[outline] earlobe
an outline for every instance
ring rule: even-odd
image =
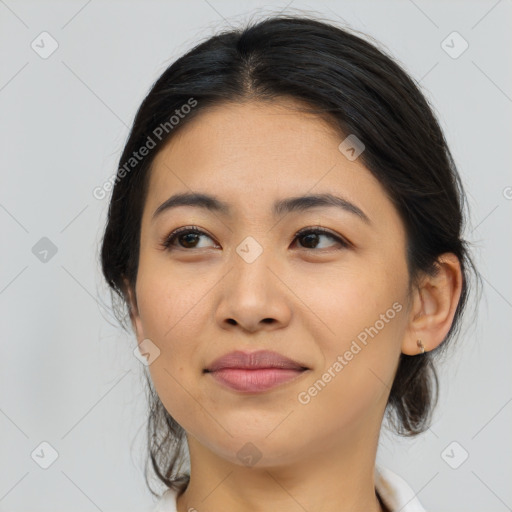
[[[458,258],[453,253],[445,253],[439,257],[437,263],[438,270],[435,276],[425,275],[413,294],[409,322],[402,345],[402,353],[409,355],[418,355],[435,349],[443,342],[451,327],[460,297],[462,288],[462,274]]]

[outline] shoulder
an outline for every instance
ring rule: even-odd
[[[382,500],[392,512],[398,511],[403,512],[426,512],[416,496],[416,494],[402,478],[389,469],[382,466],[375,466],[375,485],[378,493]]]

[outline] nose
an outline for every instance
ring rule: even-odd
[[[277,261],[269,249],[262,248],[255,253],[255,247],[249,244],[241,244],[233,255],[233,264],[219,289],[220,296],[216,316],[217,321],[223,329],[234,329],[238,328],[251,333],[260,330],[272,330],[282,328],[289,324],[291,317],[291,300],[292,294],[286,284],[286,278]]]

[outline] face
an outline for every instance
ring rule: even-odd
[[[167,410],[187,432],[188,438],[222,458],[241,465],[244,450],[269,466],[312,456],[314,451],[351,444],[378,430],[400,354],[406,325],[408,282],[405,231],[401,220],[383,188],[358,158],[351,161],[337,148],[345,138],[318,117],[294,111],[284,100],[278,103],[251,103],[222,105],[203,112],[178,132],[154,160],[142,221],[139,266],[135,291],[137,306],[134,322],[139,342],[148,338],[161,352],[149,367],[155,388]],[[233,351],[252,352],[271,350],[296,362],[307,370],[257,370],[225,370],[217,373],[205,372],[216,359]],[[191,192],[209,195],[226,204],[225,210],[183,204],[155,212],[172,195]],[[274,211],[274,202],[302,196],[326,194],[343,199],[336,205],[309,204]],[[188,229],[169,240],[169,235],[184,227]],[[222,377],[236,383],[233,388]]]

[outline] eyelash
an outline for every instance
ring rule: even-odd
[[[177,229],[165,237],[161,243],[162,247],[169,251],[173,250],[171,246],[179,235],[188,234],[204,235],[211,238],[208,234],[194,226],[186,226]],[[301,229],[295,236],[294,241],[299,238],[311,233],[316,234],[324,235],[338,242],[343,248],[347,248],[351,246],[351,244],[343,238],[332,233],[324,229],[310,227]],[[186,248],[180,247],[179,250],[191,251],[196,248]],[[320,250],[304,248],[306,250],[319,252],[323,252],[321,248]],[[324,249],[325,252],[331,249]]]

